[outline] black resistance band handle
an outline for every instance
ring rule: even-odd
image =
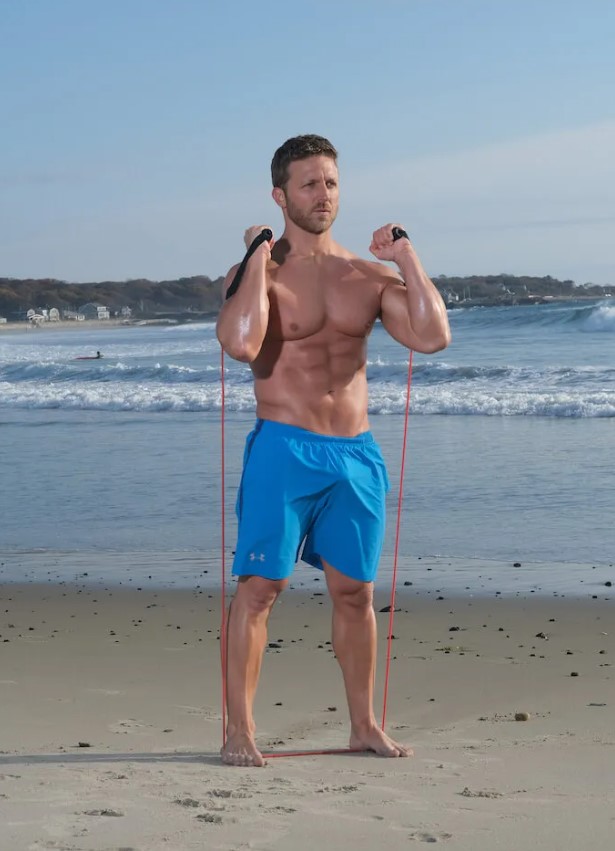
[[[409,236],[405,230],[395,225],[392,229],[393,242],[403,238],[404,238],[409,240]],[[403,286],[406,286],[405,281]]]
[[[261,232],[253,241],[249,247],[235,275],[233,280],[226,293],[226,299],[229,299],[237,290],[240,284],[248,262],[252,255],[260,245],[271,240],[273,236],[272,230],[268,228],[264,228]]]

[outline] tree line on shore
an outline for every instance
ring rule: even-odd
[[[32,308],[56,308],[60,311],[75,311],[86,303],[93,303],[107,306],[111,312],[119,312],[122,307],[130,307],[134,315],[149,315],[162,312],[183,312],[212,313],[218,311],[221,303],[223,278],[211,279],[205,275],[158,282],[145,279],[128,280],[124,282],[68,283],[53,279],[18,279],[0,278],[0,312],[7,316],[16,318]]]
[[[19,318],[32,308],[56,308],[60,311],[73,311],[90,302],[106,306],[113,312],[119,312],[125,306],[130,307],[133,315],[147,316],[163,313],[216,313],[221,306],[223,277],[212,279],[206,276],[195,276],[163,281],[139,279],[121,282],[71,283],[53,279],[22,279],[0,278],[0,314],[13,318]],[[615,293],[615,287],[604,287],[588,283],[578,286],[571,280],[561,281],[550,276],[538,277],[500,274],[496,275],[461,277],[439,276],[432,279],[449,305],[469,303],[510,304],[545,297],[590,297],[599,298]]]

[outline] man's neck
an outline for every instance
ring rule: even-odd
[[[306,258],[330,255],[336,253],[337,245],[332,238],[330,231],[320,234],[313,234],[296,227],[292,228],[287,227],[281,237],[279,241],[285,240],[290,248],[288,256],[299,258]]]

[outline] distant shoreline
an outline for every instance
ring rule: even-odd
[[[7,333],[26,333],[35,335],[40,332],[45,333],[59,330],[81,332],[91,330],[103,330],[113,328],[160,327],[172,327],[178,325],[192,324],[184,319],[173,320],[169,318],[160,319],[151,318],[128,322],[119,319],[74,321],[73,320],[48,321],[36,326],[30,325],[27,321],[0,323],[0,334]],[[215,320],[216,313],[193,320],[193,325]]]
[[[36,334],[40,331],[44,332],[56,330],[72,330],[79,331],[91,329],[95,329],[99,330],[108,327],[117,327],[123,324],[121,320],[109,319],[111,320],[89,320],[80,322],[68,320],[45,322],[37,326],[31,325],[28,321],[10,322],[0,325],[0,333],[21,332]]]
[[[0,334],[49,332],[54,330],[71,331],[103,330],[107,328],[125,328],[165,326],[169,327],[189,324],[197,324],[215,321],[218,313],[212,312],[186,319],[186,314],[178,314],[176,319],[170,315],[162,317],[152,317],[129,321],[124,319],[90,320],[77,321],[73,320],[48,321],[36,326],[30,325],[27,321],[11,322],[0,324]],[[512,304],[504,302],[500,300],[486,301],[479,299],[465,301],[461,303],[446,304],[448,310],[468,309],[474,307],[502,307],[531,306],[565,302],[591,302],[602,301],[603,297],[592,295],[562,295],[549,297],[540,297],[535,300],[519,302]]]

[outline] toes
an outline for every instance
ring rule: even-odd
[[[224,764],[240,767],[263,767],[265,762],[258,750],[254,753],[244,749],[236,751],[221,751],[221,757]]]
[[[379,732],[378,736],[370,741],[366,742],[368,748],[372,750],[381,756],[388,758],[396,758],[407,757],[413,755],[413,751],[409,748],[404,747],[383,734]]]
[[[395,742],[391,742],[395,750],[395,756],[400,757],[408,757],[413,755],[413,751],[409,748],[407,748]]]
[[[223,752],[222,755],[222,762],[228,765],[232,765],[233,763],[233,755],[226,752]]]

